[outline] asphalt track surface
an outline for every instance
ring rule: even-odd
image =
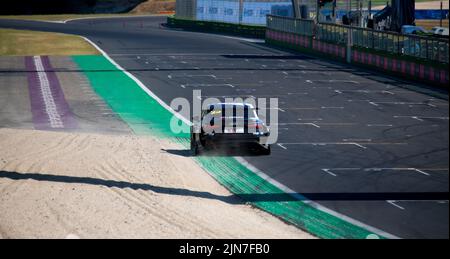
[[[0,20],[0,27],[69,33],[85,36],[101,48],[120,65],[133,74],[165,102],[169,103],[176,97],[192,98],[192,89],[202,90],[202,95],[221,98],[226,97],[253,96],[279,99],[279,133],[278,143],[274,145],[270,156],[258,156],[239,151],[231,155],[242,156],[254,166],[285,186],[335,211],[401,238],[449,238],[448,178],[449,170],[449,121],[448,92],[389,77],[343,64],[275,49],[261,42],[217,35],[173,30],[160,27],[165,17],[134,18],[114,18],[71,21],[65,24],[27,21]]]

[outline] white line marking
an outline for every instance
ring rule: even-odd
[[[391,124],[367,124],[367,127],[393,127],[393,125]]]
[[[339,89],[334,91],[341,94],[344,93],[348,92],[365,93],[367,94],[372,93],[381,93],[386,94],[395,95],[395,93],[387,90],[351,90]]]
[[[287,150],[287,148],[281,144],[279,142],[277,145],[286,150]]]
[[[322,169],[322,171],[326,172],[326,173],[331,175],[335,177],[337,177],[337,175],[333,173],[328,169]]]
[[[226,36],[222,36],[222,37],[231,39],[240,40],[253,43],[264,43],[265,41],[266,40],[258,39],[244,38],[240,37]]]
[[[264,84],[275,84],[279,82],[277,81],[260,81],[257,83]]]
[[[228,78],[218,78],[213,74],[200,74],[196,75],[190,74],[181,74],[183,75],[177,74],[172,74],[167,76],[171,79],[173,78],[177,78],[194,77],[210,77],[216,79],[230,79]]]
[[[333,107],[332,107],[323,106],[319,108],[323,109],[344,109],[344,107]]]
[[[52,22],[65,23],[78,20],[95,19],[111,19],[124,18],[145,17],[149,17],[166,16],[164,15],[140,15],[126,16],[122,16],[118,15],[118,16],[97,17],[89,17],[73,18],[60,21],[45,21],[48,22]]]
[[[347,83],[360,84],[359,82],[351,80],[336,80],[333,79],[329,80],[306,80],[310,82],[307,83],[319,82],[332,83]]]
[[[176,57],[177,56],[183,57],[188,56],[194,56],[196,60],[200,59],[205,60],[211,60],[211,58],[197,58],[200,56],[204,56],[208,57],[213,56],[229,56],[240,55],[242,54],[230,53],[111,53],[113,54],[108,54],[108,56],[134,56],[138,55],[143,56],[154,56],[159,57],[159,56],[163,57],[172,56]],[[254,53],[252,54],[250,53],[246,55],[258,56],[263,57],[268,55]],[[216,58],[212,58],[212,60],[217,60]],[[243,71],[246,73],[249,71]]]
[[[406,209],[400,206],[395,203],[397,201],[390,200],[385,201],[392,205],[402,210],[404,210]]]
[[[436,119],[445,120],[449,120],[449,117],[439,117],[423,116],[413,115],[411,116],[392,116],[395,118],[409,118],[421,121],[425,121],[422,119]]]
[[[425,171],[425,170],[430,171],[448,171],[448,169],[442,169],[438,168],[434,169],[427,169],[409,168],[332,168],[327,170],[340,171],[357,171],[361,170],[367,172],[374,171],[372,172],[391,171],[409,171],[416,172],[422,174],[426,176],[430,176],[430,174],[426,172]]]
[[[185,87],[205,87],[212,86],[210,87],[219,86],[225,86],[233,88],[235,88],[235,86],[234,85],[225,83],[226,84],[204,84],[198,83],[200,84],[184,84]]]
[[[427,176],[429,176],[431,175],[419,169],[415,169],[414,167],[414,171],[418,172],[419,173],[423,174]]]
[[[353,145],[363,149],[367,149],[366,145],[407,145],[407,143],[387,143],[389,142],[383,143],[379,143],[381,142],[376,143],[370,142],[372,143],[368,143],[348,142],[300,142],[298,143],[292,142],[290,143],[281,143],[279,144],[286,145],[307,145],[318,146],[337,145]]]
[[[99,47],[93,42],[87,38],[85,37],[81,37],[84,39],[92,45],[110,62],[119,70],[123,72],[134,81],[135,81],[138,86],[145,92],[154,99],[164,108],[170,112],[179,119],[181,120],[188,125],[191,126],[192,124],[191,122],[176,112],[169,106],[157,96],[145,86],[142,82],[129,72],[127,71],[118,64],[111,58],[108,55],[108,54]]]
[[[399,203],[397,202],[405,203],[409,203],[413,202],[415,203],[419,202],[424,203],[429,203],[444,204],[448,204],[449,200],[394,200],[394,202]]]
[[[275,123],[272,125],[279,125],[283,126],[290,125],[304,125],[313,126],[317,128],[320,128],[320,126],[315,123]]]
[[[204,99],[212,97],[213,98],[231,98],[242,97],[242,95],[222,95],[224,96],[216,95],[204,95],[200,96],[197,96],[197,99]],[[252,95],[248,95],[244,97],[249,98],[257,99],[256,98],[256,97]]]
[[[320,118],[305,118],[307,119],[303,118],[299,118],[298,120],[303,121],[321,121],[324,119]]]
[[[367,149],[367,147],[366,147],[361,144],[353,142],[348,142],[359,147],[363,149]]]
[[[359,147],[363,149],[364,149],[368,148],[359,143],[353,142],[302,142],[296,143],[292,142],[290,143],[281,143],[279,144],[286,145],[307,145],[318,146],[337,145],[353,145]],[[364,143],[365,145],[369,143]],[[371,143],[369,144],[373,144],[375,143]]]
[[[51,91],[50,84],[46,73],[41,60],[40,56],[34,56],[34,61],[37,72],[41,94],[45,108],[46,113],[48,116],[51,128],[63,128],[64,126],[60,115],[58,111],[57,112],[57,107]]]
[[[308,95],[308,93],[306,92],[288,92],[287,95]]]
[[[314,208],[348,222],[356,226],[358,226],[376,234],[391,239],[398,239],[400,238],[384,231],[368,225],[362,222],[349,217],[338,212],[332,210],[311,200],[310,200],[286,186],[275,180],[257,168],[241,157],[235,157],[236,160],[263,179],[272,184],[281,190],[295,198],[309,205]]]
[[[324,123],[320,122],[322,123],[317,123],[318,125],[323,126],[353,126],[358,124],[354,123]]]
[[[328,170],[332,171],[330,170],[337,171],[352,171],[361,170],[364,168],[332,168],[328,169]]]
[[[384,101],[386,102],[376,101],[372,101],[373,103],[378,104],[385,104],[402,105],[408,105],[412,106],[417,105],[422,105],[431,106],[427,103],[411,102],[390,102]]]

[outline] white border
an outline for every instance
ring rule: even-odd
[[[110,16],[106,16],[94,17],[96,16],[86,17],[72,18],[60,21],[58,21],[56,22],[65,23],[78,20],[93,19],[107,19],[126,18],[132,18],[137,17],[135,18],[144,17],[154,17],[169,16],[166,14],[154,14],[150,15],[124,15]]]
[[[119,70],[123,72],[129,77],[143,90],[151,97],[156,100],[159,104],[178,118],[188,125],[191,126],[191,122],[175,111],[145,86],[142,82],[133,75],[124,69],[106,54],[106,52],[104,51],[93,42],[87,38],[82,36],[81,37],[93,46],[110,62]]]

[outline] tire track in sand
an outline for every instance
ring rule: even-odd
[[[159,200],[162,195],[151,191],[127,188],[120,189],[116,188],[108,188],[121,198],[125,199],[135,205],[142,210],[153,215],[155,219],[162,220],[168,224],[177,227],[182,232],[192,232],[193,229],[205,236],[213,236],[214,231],[210,229],[200,226],[197,221],[193,220],[192,218],[181,213],[167,206],[163,206]],[[120,164],[112,159],[107,159],[98,170],[98,172],[102,177],[116,181],[120,181],[129,182],[129,174],[121,173]],[[139,184],[144,183],[142,179],[135,178],[139,180]],[[158,213],[163,211],[165,213]]]

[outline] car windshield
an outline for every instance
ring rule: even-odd
[[[251,119],[255,119],[257,118],[256,114],[255,109],[247,105],[242,105],[224,104],[220,104],[218,105],[211,105],[209,109],[205,111],[204,112],[204,116],[211,116],[217,118],[234,118]]]

